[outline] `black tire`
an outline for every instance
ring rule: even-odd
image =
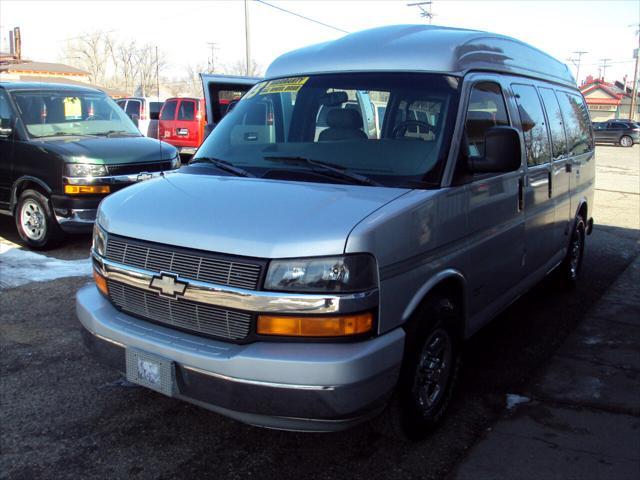
[[[434,296],[424,302],[405,328],[407,332],[404,357],[399,380],[394,394],[388,406],[375,423],[377,428],[384,434],[403,441],[415,441],[423,439],[439,422],[445,413],[453,393],[460,367],[460,339],[455,327],[460,317],[459,308],[446,297]],[[436,356],[427,356],[431,346],[438,341],[448,343],[449,355],[442,353],[439,365]],[[435,391],[435,383],[440,385],[438,392]],[[429,391],[434,395],[429,403]],[[444,365],[442,361],[448,359],[448,364]]]
[[[624,147],[632,147],[633,145],[633,140],[630,136],[626,135],[625,135],[620,138],[619,144]]]
[[[578,215],[575,220],[566,256],[558,269],[560,284],[566,289],[570,290],[575,288],[579,279],[582,268],[584,253],[586,233],[586,225],[584,220],[581,215]]]
[[[63,233],[58,224],[52,211],[48,198],[38,191],[29,189],[22,192],[17,203],[14,215],[17,230],[22,241],[29,247],[36,250],[53,248],[63,239]],[[32,216],[33,220],[29,223],[24,219]]]

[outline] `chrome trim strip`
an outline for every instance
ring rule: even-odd
[[[93,177],[73,177],[63,176],[63,184],[76,185],[107,185],[128,184],[157,177],[164,175],[170,175],[176,173],[177,169],[161,171],[159,172],[149,172],[141,171],[134,174]],[[137,178],[142,176],[140,180]]]
[[[186,281],[188,285],[182,298],[196,302],[215,306],[252,312],[275,313],[333,314],[352,313],[370,309],[378,306],[378,288],[365,292],[342,294],[304,294],[248,290],[234,287],[218,285],[179,277],[181,281]],[[115,263],[92,252],[92,256],[101,265],[101,273],[107,278],[124,284],[160,295],[158,291],[149,287],[153,277],[161,273]]]
[[[235,377],[232,377],[216,373],[185,365],[181,365],[184,369],[193,371],[198,373],[227,381],[266,387],[277,388],[282,388],[300,390],[325,391],[331,391],[335,390],[336,386],[326,386],[304,385],[288,384],[254,380],[243,379]]]
[[[98,338],[104,341],[111,343],[115,345],[126,349],[125,345],[112,339],[105,337],[94,332],[88,330],[89,332]]]

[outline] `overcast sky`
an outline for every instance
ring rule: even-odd
[[[206,63],[210,55],[209,42],[217,42],[216,61],[220,65],[233,63],[244,58],[244,2],[237,1],[56,1],[0,0],[0,50],[7,50],[8,31],[15,26],[20,26],[23,40],[23,57],[41,61],[59,61],[66,40],[94,30],[111,31],[116,38],[123,40],[135,38],[138,42],[156,44],[165,55],[168,76],[181,77],[187,64]],[[597,75],[601,58],[608,58],[611,66],[606,69],[606,81],[621,79],[626,74],[631,82],[633,75],[632,49],[639,46],[635,31],[630,25],[640,23],[640,4],[639,0],[600,1],[454,1],[435,0],[433,4],[434,24],[484,30],[509,35],[531,44],[566,62],[575,50],[589,51],[582,58],[580,77],[590,74]],[[252,57],[264,70],[273,59],[288,50],[341,37],[343,33],[297,17],[251,0],[249,6]],[[272,4],[347,31],[354,31],[387,24],[425,23],[417,8],[405,5],[418,0],[390,1],[294,1],[266,0]]]

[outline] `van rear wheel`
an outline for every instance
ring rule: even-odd
[[[24,243],[29,247],[33,249],[44,249],[54,247],[62,238],[63,234],[53,214],[47,197],[35,190],[27,190],[21,193],[15,212],[15,221],[19,236]]]
[[[575,220],[573,229],[567,253],[559,269],[560,280],[563,286],[567,289],[573,289],[576,285],[582,270],[585,242],[586,231],[585,222],[582,216],[578,215]]]
[[[403,440],[421,440],[436,426],[443,416],[451,398],[460,366],[460,341],[454,327],[459,319],[459,312],[455,304],[445,297],[436,296],[427,300],[419,309],[406,326],[407,336],[404,359],[396,391],[387,408],[378,420],[377,425],[382,433]]]

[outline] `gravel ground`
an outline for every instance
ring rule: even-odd
[[[439,428],[424,442],[404,445],[379,436],[369,424],[336,434],[307,434],[273,431],[246,426],[207,411],[139,387],[128,386],[118,374],[98,364],[83,349],[74,309],[74,292],[89,280],[73,277],[0,291],[0,478],[93,478],[116,477],[145,478],[299,478],[312,475],[316,478],[410,478],[433,479],[445,477],[483,433],[489,429],[504,409],[507,394],[520,394],[589,309],[638,253],[639,208],[637,187],[640,146],[629,149],[598,146],[598,188],[595,213],[596,229],[588,239],[583,280],[573,293],[560,293],[551,280],[546,280],[513,305],[467,344],[462,375],[449,413]],[[64,259],[86,258],[90,242],[88,237],[75,237],[69,246],[48,253]],[[15,231],[9,218],[0,220],[0,242],[15,241]]]

